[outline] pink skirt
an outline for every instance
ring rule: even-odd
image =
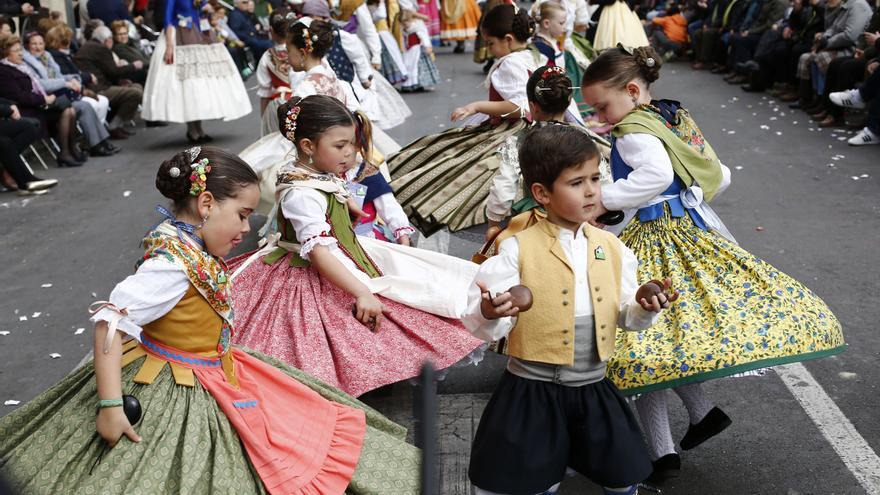
[[[423,362],[430,361],[438,370],[451,366],[479,347],[481,342],[470,335],[459,321],[436,316],[378,296],[385,309],[379,331],[374,333],[351,314],[356,299],[330,282],[323,279],[313,267],[291,267],[288,262],[289,255],[270,266],[258,259],[236,277],[232,291],[236,326],[233,342],[272,356],[354,396],[358,396],[371,390],[419,375]],[[253,253],[249,253],[229,260],[230,273]]]

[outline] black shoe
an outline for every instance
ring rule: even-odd
[[[84,163],[88,161],[89,153],[86,152],[80,149],[73,148],[75,149],[73,151],[72,149],[72,154],[75,160],[79,162],[83,162]]]
[[[726,73],[727,71],[726,67],[722,66],[717,66],[710,69],[710,73],[715,74],[719,74]]]
[[[89,153],[93,156],[105,157],[114,155],[118,152],[118,148],[114,147],[111,148],[106,142],[103,142],[89,149]]]
[[[453,51],[453,53],[458,54],[464,53],[465,51],[465,47],[464,42],[457,42],[455,47]]]
[[[721,410],[715,406],[700,422],[694,425],[690,425],[686,434],[680,442],[680,446],[682,450],[689,450],[698,446],[707,440],[720,433],[732,424],[732,420]]]
[[[164,127],[169,125],[169,123],[168,122],[158,121],[146,121],[146,126],[147,128],[158,127]]]
[[[198,138],[197,142],[200,144],[210,143],[214,141],[213,137],[210,136],[210,135],[204,134]]]
[[[681,469],[681,459],[679,454],[675,453],[670,453],[652,462],[653,470],[651,474],[646,481],[652,484],[661,484],[669,479],[678,477]]]
[[[729,84],[734,85],[740,85],[748,82],[748,77],[743,75],[738,75],[734,77],[726,80]]]
[[[747,84],[742,86],[742,89],[747,92],[762,92],[765,90],[764,89],[755,85],[751,84]]]
[[[74,160],[68,160],[64,158],[58,157],[57,159],[57,163],[59,167],[79,167],[83,165],[83,162],[78,161]]]
[[[104,141],[103,145],[114,154],[118,153],[122,151],[122,148],[120,147],[115,146],[115,145],[108,141]]]

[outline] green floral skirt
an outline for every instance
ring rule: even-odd
[[[674,218],[667,214],[656,221],[642,223],[636,217],[619,237],[639,258],[638,278],[640,283],[669,278],[682,295],[672,308],[663,312],[654,326],[643,332],[618,331],[616,352],[608,364],[608,376],[625,394],[636,394],[783,364],[828,356],[843,351],[845,345],[840,323],[823,301],[800,283],[717,234],[696,227],[689,216]]]
[[[122,370],[123,392],[138,397],[143,409],[143,419],[134,427],[143,440],[136,444],[124,438],[89,473],[103,445],[95,430],[97,395],[92,362],[79,368],[26,405],[0,419],[0,469],[17,493],[32,495],[72,493],[77,495],[106,494],[261,494],[266,492],[235,431],[212,396],[196,381],[195,388],[177,385],[167,365],[150,386],[132,382],[144,358],[140,358]],[[358,466],[346,494],[418,494],[420,450],[404,442],[406,430],[359,401],[293,368],[253,351],[247,352],[276,367],[330,400],[364,410],[368,425]]]
[[[517,133],[527,126],[526,121],[507,119],[496,125],[486,123],[474,126],[459,127],[418,139],[387,159],[395,195],[416,228],[428,236],[446,226],[453,232],[486,222],[485,205],[493,179],[498,172],[500,161],[499,148],[509,136]]]

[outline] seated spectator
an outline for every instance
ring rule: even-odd
[[[24,195],[37,193],[58,185],[58,181],[54,179],[41,179],[33,175],[22,160],[20,154],[31,144],[40,138],[40,122],[34,119],[23,118],[17,106],[10,100],[0,99],[0,166],[13,180],[15,184],[6,184],[18,190],[20,194]]]
[[[145,84],[150,60],[137,46],[129,37],[129,24],[125,21],[114,21],[111,25],[114,41],[112,50],[119,58],[130,64],[139,61],[143,67],[129,77],[132,81],[142,85]]]
[[[109,99],[111,108],[111,138],[124,139],[134,134],[122,128],[124,123],[134,119],[143,97],[143,86],[133,82],[128,78],[143,68],[143,64],[139,61],[123,65],[118,65],[112,51],[113,42],[112,33],[107,26],[98,26],[92,32],[92,38],[84,44],[76,54],[74,60],[79,68],[92,74],[96,79],[95,90]]]
[[[15,24],[12,18],[5,15],[0,15],[0,36],[5,35],[11,35],[15,33]]]
[[[125,20],[134,21],[123,0],[88,0],[87,9],[90,20],[100,19],[107,26],[111,25],[113,21],[120,20]]]
[[[239,72],[245,80],[252,74],[251,68],[247,66],[247,62],[245,49],[245,45],[227,25],[226,9],[222,7],[214,8],[210,16],[210,23],[213,31],[218,41],[223,43],[233,60]]]
[[[816,35],[812,50],[800,57],[797,70],[800,101],[796,107],[812,113],[818,110],[822,103],[820,96],[824,91],[825,76],[829,65],[836,58],[853,54],[856,41],[863,32],[872,15],[871,8],[865,0],[847,0],[845,4],[840,0],[826,0],[825,31]]]
[[[235,9],[228,15],[228,25],[236,35],[252,52],[255,60],[259,60],[264,52],[273,46],[273,42],[269,39],[268,34],[253,12],[255,7],[253,0],[235,0]]]
[[[700,70],[708,68],[714,69],[720,64],[722,43],[720,38],[728,29],[729,22],[736,18],[745,0],[718,0],[712,5],[709,16],[704,21],[701,27],[691,35],[691,43],[694,59],[693,70]]]
[[[767,0],[761,7],[754,22],[745,29],[731,36],[730,41],[730,53],[729,69],[733,70],[733,75],[726,78],[726,81],[732,84],[742,84],[748,81],[747,71],[742,66],[752,59],[762,40],[766,43],[771,40],[764,37],[765,33],[774,29],[774,25],[783,19],[788,6],[788,0]]]
[[[678,7],[671,7],[664,13],[667,15],[653,17],[646,26],[646,33],[650,40],[652,45],[663,58],[668,62],[676,53],[681,51],[686,44],[688,39],[687,29],[688,25],[688,21],[680,11]]]
[[[11,17],[19,17],[20,24],[25,17],[35,13],[40,7],[39,0],[2,0],[0,3],[0,14]]]
[[[35,77],[46,92],[54,95],[67,97],[70,101],[77,114],[77,120],[84,135],[88,141],[90,154],[94,156],[111,156],[120,150],[108,142],[109,134],[103,123],[109,106],[109,101],[103,96],[103,101],[93,100],[89,102],[87,98],[82,98],[82,84],[78,75],[67,75],[63,74],[51,54],[46,51],[43,38],[39,33],[30,33],[24,37],[27,48],[23,55],[25,63],[32,69]],[[96,111],[95,106],[104,114],[101,118]]]
[[[830,127],[844,125],[844,111],[830,100],[830,94],[856,87],[864,78],[867,65],[879,56],[876,47],[880,38],[877,33],[880,32],[880,8],[873,14],[865,33],[860,36],[857,42],[857,47],[853,56],[842,56],[832,60],[828,67],[823,93],[821,99],[822,104],[817,106],[817,111],[811,113],[811,117],[818,122],[819,127]]]
[[[75,125],[76,113],[71,105],[53,95],[47,94],[24,61],[21,40],[16,37],[7,35],[0,38],[0,97],[13,101],[23,116],[37,118],[41,123],[42,133],[45,137],[50,126],[56,130],[56,138],[61,149],[58,161],[59,166],[81,166],[83,162],[75,143]]]
[[[847,108],[861,109],[868,106],[868,115],[867,124],[860,133],[848,140],[849,145],[858,146],[880,144],[880,70],[877,70],[880,65],[880,60],[876,59],[868,64],[866,70],[869,75],[867,79],[859,88],[840,92],[832,93],[829,98],[834,104]]]

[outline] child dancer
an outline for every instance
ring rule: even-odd
[[[412,92],[431,91],[439,82],[439,73],[434,62],[435,58],[432,42],[424,21],[411,11],[404,11],[399,14],[404,38],[404,48],[403,59],[409,77],[400,90],[405,93]]]
[[[626,0],[614,0],[611,4],[604,7],[600,15],[593,44],[594,48],[598,52],[615,47],[620,43],[626,46],[635,47],[645,46],[649,44],[644,28],[637,14],[631,10]]]
[[[257,177],[243,161],[221,149],[196,147],[164,161],[155,180],[159,191],[174,202],[174,214],[161,210],[168,217],[144,238],[145,253],[135,273],[117,285],[108,301],[96,306],[92,320],[96,322],[94,362],[81,367],[28,404],[0,420],[0,467],[19,493],[252,493],[416,493],[419,481],[418,450],[404,443],[402,429],[352,398],[300,372],[261,355],[229,345],[236,334],[229,276],[222,258],[249,232],[248,219],[258,200]],[[132,426],[123,409],[123,393],[133,395],[142,408],[142,420]],[[114,451],[103,455],[104,443]]]
[[[396,196],[418,230],[429,236],[446,225],[452,230],[459,230],[485,222],[485,203],[498,163],[497,151],[509,136],[516,134],[527,126],[528,108],[526,84],[530,75],[544,63],[544,56],[527,49],[529,39],[534,32],[527,12],[511,5],[498,5],[484,16],[481,31],[493,55],[497,60],[487,79],[489,100],[474,102],[456,109],[451,120],[456,121],[470,117],[481,124],[452,129],[414,141],[388,160]]]
[[[500,165],[492,183],[486,203],[486,214],[489,225],[486,234],[487,243],[495,238],[501,229],[501,224],[511,215],[515,216],[532,210],[540,206],[521,185],[522,178],[518,156],[520,144],[525,136],[535,126],[530,126],[514,136],[509,137],[499,150],[500,158]],[[530,113],[537,126],[543,123],[565,125],[564,117],[572,99],[572,87],[565,70],[558,66],[545,66],[537,69],[528,80],[526,87]],[[583,127],[576,126],[598,145],[601,152],[600,173],[604,182],[610,182],[610,173],[607,162],[610,146],[605,140]],[[531,216],[524,222],[513,222],[521,227],[531,226],[537,220],[538,216]],[[516,233],[516,231],[505,232],[505,238]],[[494,245],[500,244],[501,238],[496,239]]]
[[[465,53],[465,41],[475,40],[477,36],[477,28],[479,24],[481,13],[480,8],[475,0],[442,0],[441,5],[441,26],[440,37],[442,42],[455,41],[454,53]]]
[[[275,118],[278,104],[284,102],[292,93],[290,75],[291,69],[285,44],[286,34],[292,14],[288,9],[278,9],[271,14],[269,19],[270,27],[270,36],[275,45],[263,53],[256,70],[257,86],[257,94],[260,98],[260,106],[262,119],[261,136],[265,136],[277,130],[277,122]]]
[[[570,126],[548,126],[529,132],[519,153],[525,181],[533,197],[547,211],[547,218],[501,243],[501,253],[482,264],[469,295],[469,310],[464,322],[475,335],[488,341],[509,337],[509,358],[506,371],[481,417],[472,447],[469,476],[478,494],[554,494],[568,466],[602,486],[606,494],[635,494],[638,484],[652,472],[649,457],[633,414],[612,382],[605,378],[606,362],[613,354],[616,329],[639,330],[649,328],[662,308],[668,308],[677,296],[666,281],[663,288],[652,283],[640,288],[636,282],[637,258],[614,236],[586,223],[601,199],[598,148],[580,131]],[[508,289],[521,284],[531,289],[532,309],[524,308]]]
[[[393,20],[399,11],[395,0],[368,0],[367,4],[371,12],[372,18],[382,44],[381,65],[380,71],[391,84],[397,86],[406,81],[408,77],[408,72],[402,58],[401,48],[391,31],[389,20]]]
[[[297,147],[297,159],[280,169],[276,191],[278,203],[279,247],[244,256],[230,262],[237,275],[236,309],[242,330],[235,336],[235,342],[272,355],[354,395],[418,375],[422,361],[431,360],[437,368],[449,367],[479,346],[458,321],[434,315],[458,318],[466,308],[466,290],[476,270],[473,264],[440,254],[355,237],[348,209],[350,195],[340,175],[349,164],[358,146],[355,138],[361,115],[353,115],[337,100],[320,94],[302,99],[295,97],[278,109],[282,133]]]
[[[617,352],[609,363],[609,376],[626,394],[643,393],[636,402],[655,459],[655,482],[677,473],[680,463],[669,428],[665,388],[672,388],[683,399],[692,423],[680,445],[684,451],[695,447],[727,427],[731,420],[706,397],[698,382],[780,364],[827,356],[845,349],[840,324],[824,302],[803,285],[739,247],[707,204],[728,186],[731,177],[686,110],[677,101],[653,99],[649,85],[658,78],[662,60],[650,46],[630,50],[620,47],[603,52],[584,73],[584,98],[604,120],[615,125],[611,167],[615,182],[603,188],[601,202],[594,213],[598,216],[608,210],[622,210],[628,213],[619,238],[644,262],[639,266],[639,281],[670,278],[686,295],[648,333],[636,335],[624,334],[618,337]]]

